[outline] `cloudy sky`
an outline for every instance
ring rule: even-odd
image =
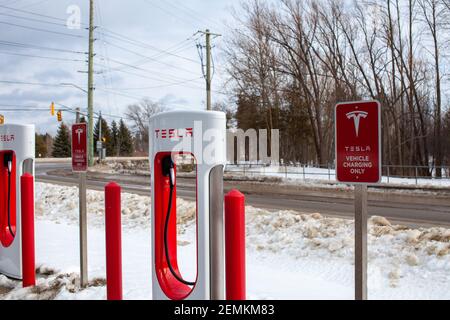
[[[95,110],[102,110],[109,122],[113,120],[113,116],[122,116],[127,106],[145,97],[158,101],[173,109],[202,109],[205,104],[205,84],[196,43],[204,44],[204,38],[196,31],[208,29],[226,35],[227,29],[225,25],[230,23],[232,7],[239,7],[239,0],[95,0],[95,53]],[[77,88],[87,89],[87,63],[88,33],[86,29],[89,19],[88,0],[0,0],[0,113],[4,114],[8,123],[35,123],[38,131],[54,133],[58,125],[56,119],[50,116],[49,107],[52,101],[72,108],[79,107],[85,111],[87,107],[86,93]],[[220,48],[223,38],[215,38],[213,53],[216,68],[213,83],[213,101],[227,101],[222,92],[225,79]],[[74,115],[64,111],[64,121],[70,123],[74,121]],[[28,108],[33,111],[16,111]]]

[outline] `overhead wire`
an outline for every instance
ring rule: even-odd
[[[9,22],[1,21],[0,20],[0,24],[26,29],[39,32],[51,33],[52,34],[62,35],[70,37],[79,38],[85,38],[84,36],[71,34],[69,33],[55,31],[33,27],[17,24]]]

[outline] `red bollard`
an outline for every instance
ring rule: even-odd
[[[105,188],[105,217],[106,239],[106,269],[107,291],[107,300],[122,300],[123,296],[122,291],[122,256],[121,233],[121,188],[117,183],[111,182]]]
[[[20,179],[21,183],[20,185],[21,191],[21,225],[22,229],[21,233],[22,247],[22,265],[23,287],[35,286],[35,241],[34,218],[34,177],[26,172]]]
[[[231,190],[225,197],[225,244],[226,278],[226,300],[246,300],[246,278],[245,255],[245,196],[237,190]]]

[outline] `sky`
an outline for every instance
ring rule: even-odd
[[[239,7],[239,0],[95,0],[95,86],[94,105],[95,111],[102,111],[107,121],[118,120],[123,116],[128,105],[136,103],[146,97],[171,109],[205,109],[205,86],[197,43],[204,45],[205,37],[195,32],[209,28],[212,32],[226,35],[228,25],[232,19],[232,10]],[[89,9],[89,0],[0,0],[0,114],[4,115],[7,123],[34,123],[38,132],[55,134],[59,123],[50,114],[50,105],[53,100],[57,109],[67,107],[87,111],[87,64]],[[224,37],[213,38],[213,57],[215,69],[213,81],[213,102],[228,101],[222,89],[226,80],[221,51]],[[69,124],[74,122],[75,114],[63,111],[63,120]],[[24,108],[34,111],[16,111]]]

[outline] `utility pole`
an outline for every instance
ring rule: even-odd
[[[94,126],[93,109],[93,103],[94,79],[93,75],[94,75],[93,65],[94,53],[94,0],[90,0],[90,6],[89,29],[89,38],[88,77],[88,134],[88,160],[89,166],[93,166],[94,162],[94,139],[93,130]]]
[[[76,110],[76,122],[75,122],[76,124],[80,123],[80,108],[77,107]]]
[[[210,40],[211,36],[209,29],[207,29],[205,34],[206,38],[206,51],[207,55],[206,72],[206,81],[207,101],[207,110],[211,110],[211,38]]]
[[[98,152],[99,158],[99,163],[101,162],[102,158],[102,151],[103,147],[102,140],[102,115],[100,110],[99,115],[99,135],[97,145]]]
[[[206,41],[206,72],[205,76],[206,84],[206,94],[207,92],[206,100],[206,104],[207,110],[212,110],[211,88],[212,74],[211,69],[212,65],[211,46],[211,36],[214,36],[214,38],[221,36],[220,34],[211,33],[209,29],[206,29],[206,31],[200,31],[197,33],[201,33],[205,35]],[[202,67],[203,69],[203,64]]]

